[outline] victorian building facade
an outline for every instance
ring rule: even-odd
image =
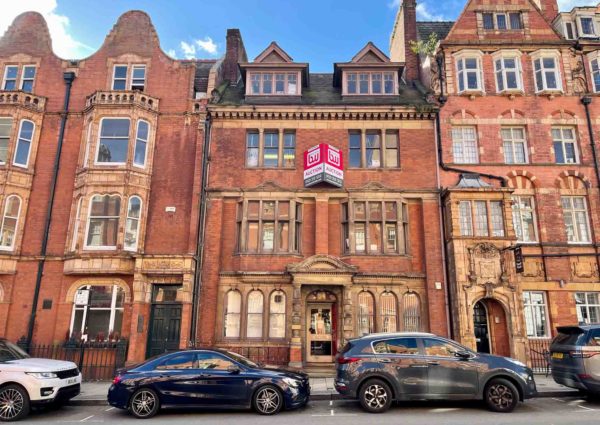
[[[445,224],[444,237],[447,256],[454,339],[479,350],[533,361],[545,350],[557,326],[600,321],[598,250],[600,225],[598,213],[599,174],[595,143],[599,129],[596,79],[598,42],[588,31],[596,31],[595,7],[559,14],[556,0],[518,0],[498,2],[469,0],[456,22],[437,23],[419,22],[415,32],[425,42],[434,31],[439,41],[435,51],[421,51],[421,78],[440,103],[438,139]],[[404,0],[404,8],[414,7],[416,2]],[[403,26],[399,32],[411,30]]]

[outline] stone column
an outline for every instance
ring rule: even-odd
[[[290,355],[289,367],[302,368],[303,364],[302,341],[302,309],[303,307],[302,302],[301,285],[295,281],[293,285],[292,312],[291,319],[291,330]]]
[[[352,282],[343,286],[342,291],[342,298],[343,296],[342,305],[343,333],[342,341],[340,341],[340,344],[344,345],[346,341],[354,336],[354,319],[352,299]]]
[[[327,255],[329,250],[328,249],[328,203],[329,201],[327,195],[317,195],[316,199],[315,214],[315,253]]]

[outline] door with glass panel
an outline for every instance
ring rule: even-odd
[[[307,305],[307,323],[306,327],[307,331],[306,345],[308,362],[323,363],[329,363],[333,362],[334,350],[334,337],[335,330],[334,305],[329,303]]]

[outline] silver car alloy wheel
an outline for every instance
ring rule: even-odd
[[[259,411],[264,414],[271,414],[275,412],[279,409],[281,401],[281,397],[279,393],[275,389],[271,388],[263,388],[258,392],[256,399],[256,406]]]
[[[387,391],[381,385],[373,384],[368,386],[365,390],[364,395],[365,401],[368,406],[374,409],[381,409],[386,405],[388,397]]]
[[[157,401],[154,394],[149,391],[143,390],[135,394],[131,402],[131,408],[135,414],[141,417],[149,416],[152,412],[155,406]]]
[[[24,399],[22,394],[17,390],[13,388],[7,388],[7,389],[0,391],[0,418],[4,420],[11,420],[18,416],[22,412],[24,405]]]
[[[513,394],[510,388],[505,385],[501,384],[493,384],[488,390],[488,399],[496,406],[500,409],[506,409],[512,405],[513,401]]]

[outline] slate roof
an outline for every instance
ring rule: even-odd
[[[442,40],[446,38],[452,28],[454,24],[454,21],[422,21],[417,23],[417,39],[426,41],[429,37],[431,33],[437,32],[438,40]]]
[[[236,86],[230,86],[225,89],[218,104],[223,105],[324,105],[332,106],[341,105],[376,105],[421,106],[430,105],[425,99],[422,92],[411,86],[401,83],[399,96],[341,96],[341,88],[333,86],[333,73],[310,73],[309,78],[309,86],[302,89],[302,96],[245,96],[245,88],[243,84]]]
[[[208,81],[210,70],[216,61],[214,60],[203,60],[201,61],[196,61],[196,68],[194,82],[194,91],[206,93],[208,85]]]

